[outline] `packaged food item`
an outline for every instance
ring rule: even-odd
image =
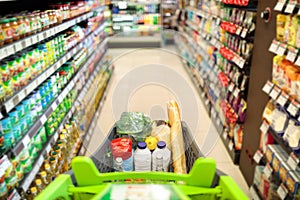
[[[296,47],[299,48],[300,48],[300,18],[298,18],[297,30],[296,41]]]
[[[296,38],[298,22],[298,19],[296,15],[287,15],[286,18],[285,29],[284,38],[284,42],[285,42],[290,45],[295,46],[296,42]]]
[[[3,37],[5,45],[6,44],[12,43],[13,42],[13,38],[14,32],[13,27],[12,29],[10,22],[12,21],[9,19],[5,18],[1,20],[0,19],[1,28],[3,32]]]
[[[281,137],[282,137],[286,128],[288,120],[288,116],[286,112],[285,114],[285,110],[278,105],[274,111],[272,113],[271,120],[271,126],[276,133]]]
[[[289,191],[294,197],[296,199],[300,197],[300,184],[299,186],[300,181],[299,177],[295,171],[289,171],[287,175],[286,184],[287,188]]]
[[[282,14],[277,14],[276,19],[276,39],[279,41],[284,41],[284,33],[285,29],[286,15]]]
[[[129,138],[118,138],[111,141],[110,145],[112,152],[112,153],[114,157],[114,161],[117,157],[121,157],[123,161],[123,166],[122,166],[124,171],[133,171],[133,157],[132,140]],[[115,166],[115,161],[114,164]]]
[[[286,140],[291,148],[297,148],[299,144],[300,136],[300,123],[298,121],[290,120],[287,128],[283,136],[283,139]]]

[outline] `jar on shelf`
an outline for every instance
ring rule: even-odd
[[[24,23],[26,32],[25,30],[25,36],[29,36],[31,33],[32,32],[31,29],[30,17],[28,15],[24,15]]]
[[[34,14],[30,14],[29,16],[30,26],[30,34],[35,34],[37,31],[37,26],[36,19]]]
[[[40,12],[41,23],[42,29],[43,30],[45,30],[49,28],[49,18],[47,13],[45,12]]]
[[[6,18],[1,20],[0,19],[0,23],[3,34],[3,39],[5,44],[8,44],[13,42],[13,38],[14,32],[13,28],[12,28],[10,23],[11,21],[11,20]]]
[[[57,21],[58,24],[61,24],[63,20],[63,16],[62,11],[57,9],[58,10],[54,10],[54,11]]]
[[[16,41],[20,39],[19,30],[19,26],[17,22],[17,18],[11,18],[10,21],[11,28],[13,29],[13,40]]]
[[[35,12],[35,20],[37,32],[43,31],[42,30],[42,26],[40,14],[38,11],[36,14]]]
[[[26,33],[26,29],[25,20],[24,21],[25,17],[23,16],[16,16],[17,20],[17,22],[19,30],[18,29],[20,39],[24,38]]]

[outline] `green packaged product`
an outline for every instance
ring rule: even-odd
[[[39,133],[41,140],[42,143],[45,143],[47,141],[46,130],[45,132],[45,127],[43,126],[39,131],[38,135]]]

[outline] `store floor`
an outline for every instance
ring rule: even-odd
[[[176,54],[176,50],[172,47],[163,49],[110,49],[107,54],[113,56],[114,71],[106,93],[106,99],[102,107],[98,123],[88,148],[88,153],[91,154],[97,150],[115,122],[119,119],[120,115],[123,111],[138,111],[146,113],[153,119],[167,119],[167,109],[166,102],[173,99],[177,100],[181,110],[182,120],[186,122],[195,138],[196,142],[205,156],[214,158],[216,160],[218,169],[231,176],[246,194],[249,196],[248,187],[238,167],[233,164],[217,132],[214,127],[194,86],[183,65],[180,57]]]

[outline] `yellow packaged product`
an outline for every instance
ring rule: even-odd
[[[296,45],[294,45],[298,48],[300,48],[300,18],[298,18],[297,29],[296,41]]]
[[[296,42],[297,31],[298,25],[298,17],[295,15],[296,16],[290,15],[290,19],[288,25],[288,38],[287,43],[290,45],[295,46]]]
[[[272,82],[276,84],[279,84],[280,78],[280,70],[281,70],[280,66],[283,59],[283,57],[278,55],[277,55],[273,57],[273,61],[272,76]]]
[[[284,35],[285,25],[286,19],[286,15],[280,14],[278,14],[276,18],[276,39],[279,41],[284,41]]]

